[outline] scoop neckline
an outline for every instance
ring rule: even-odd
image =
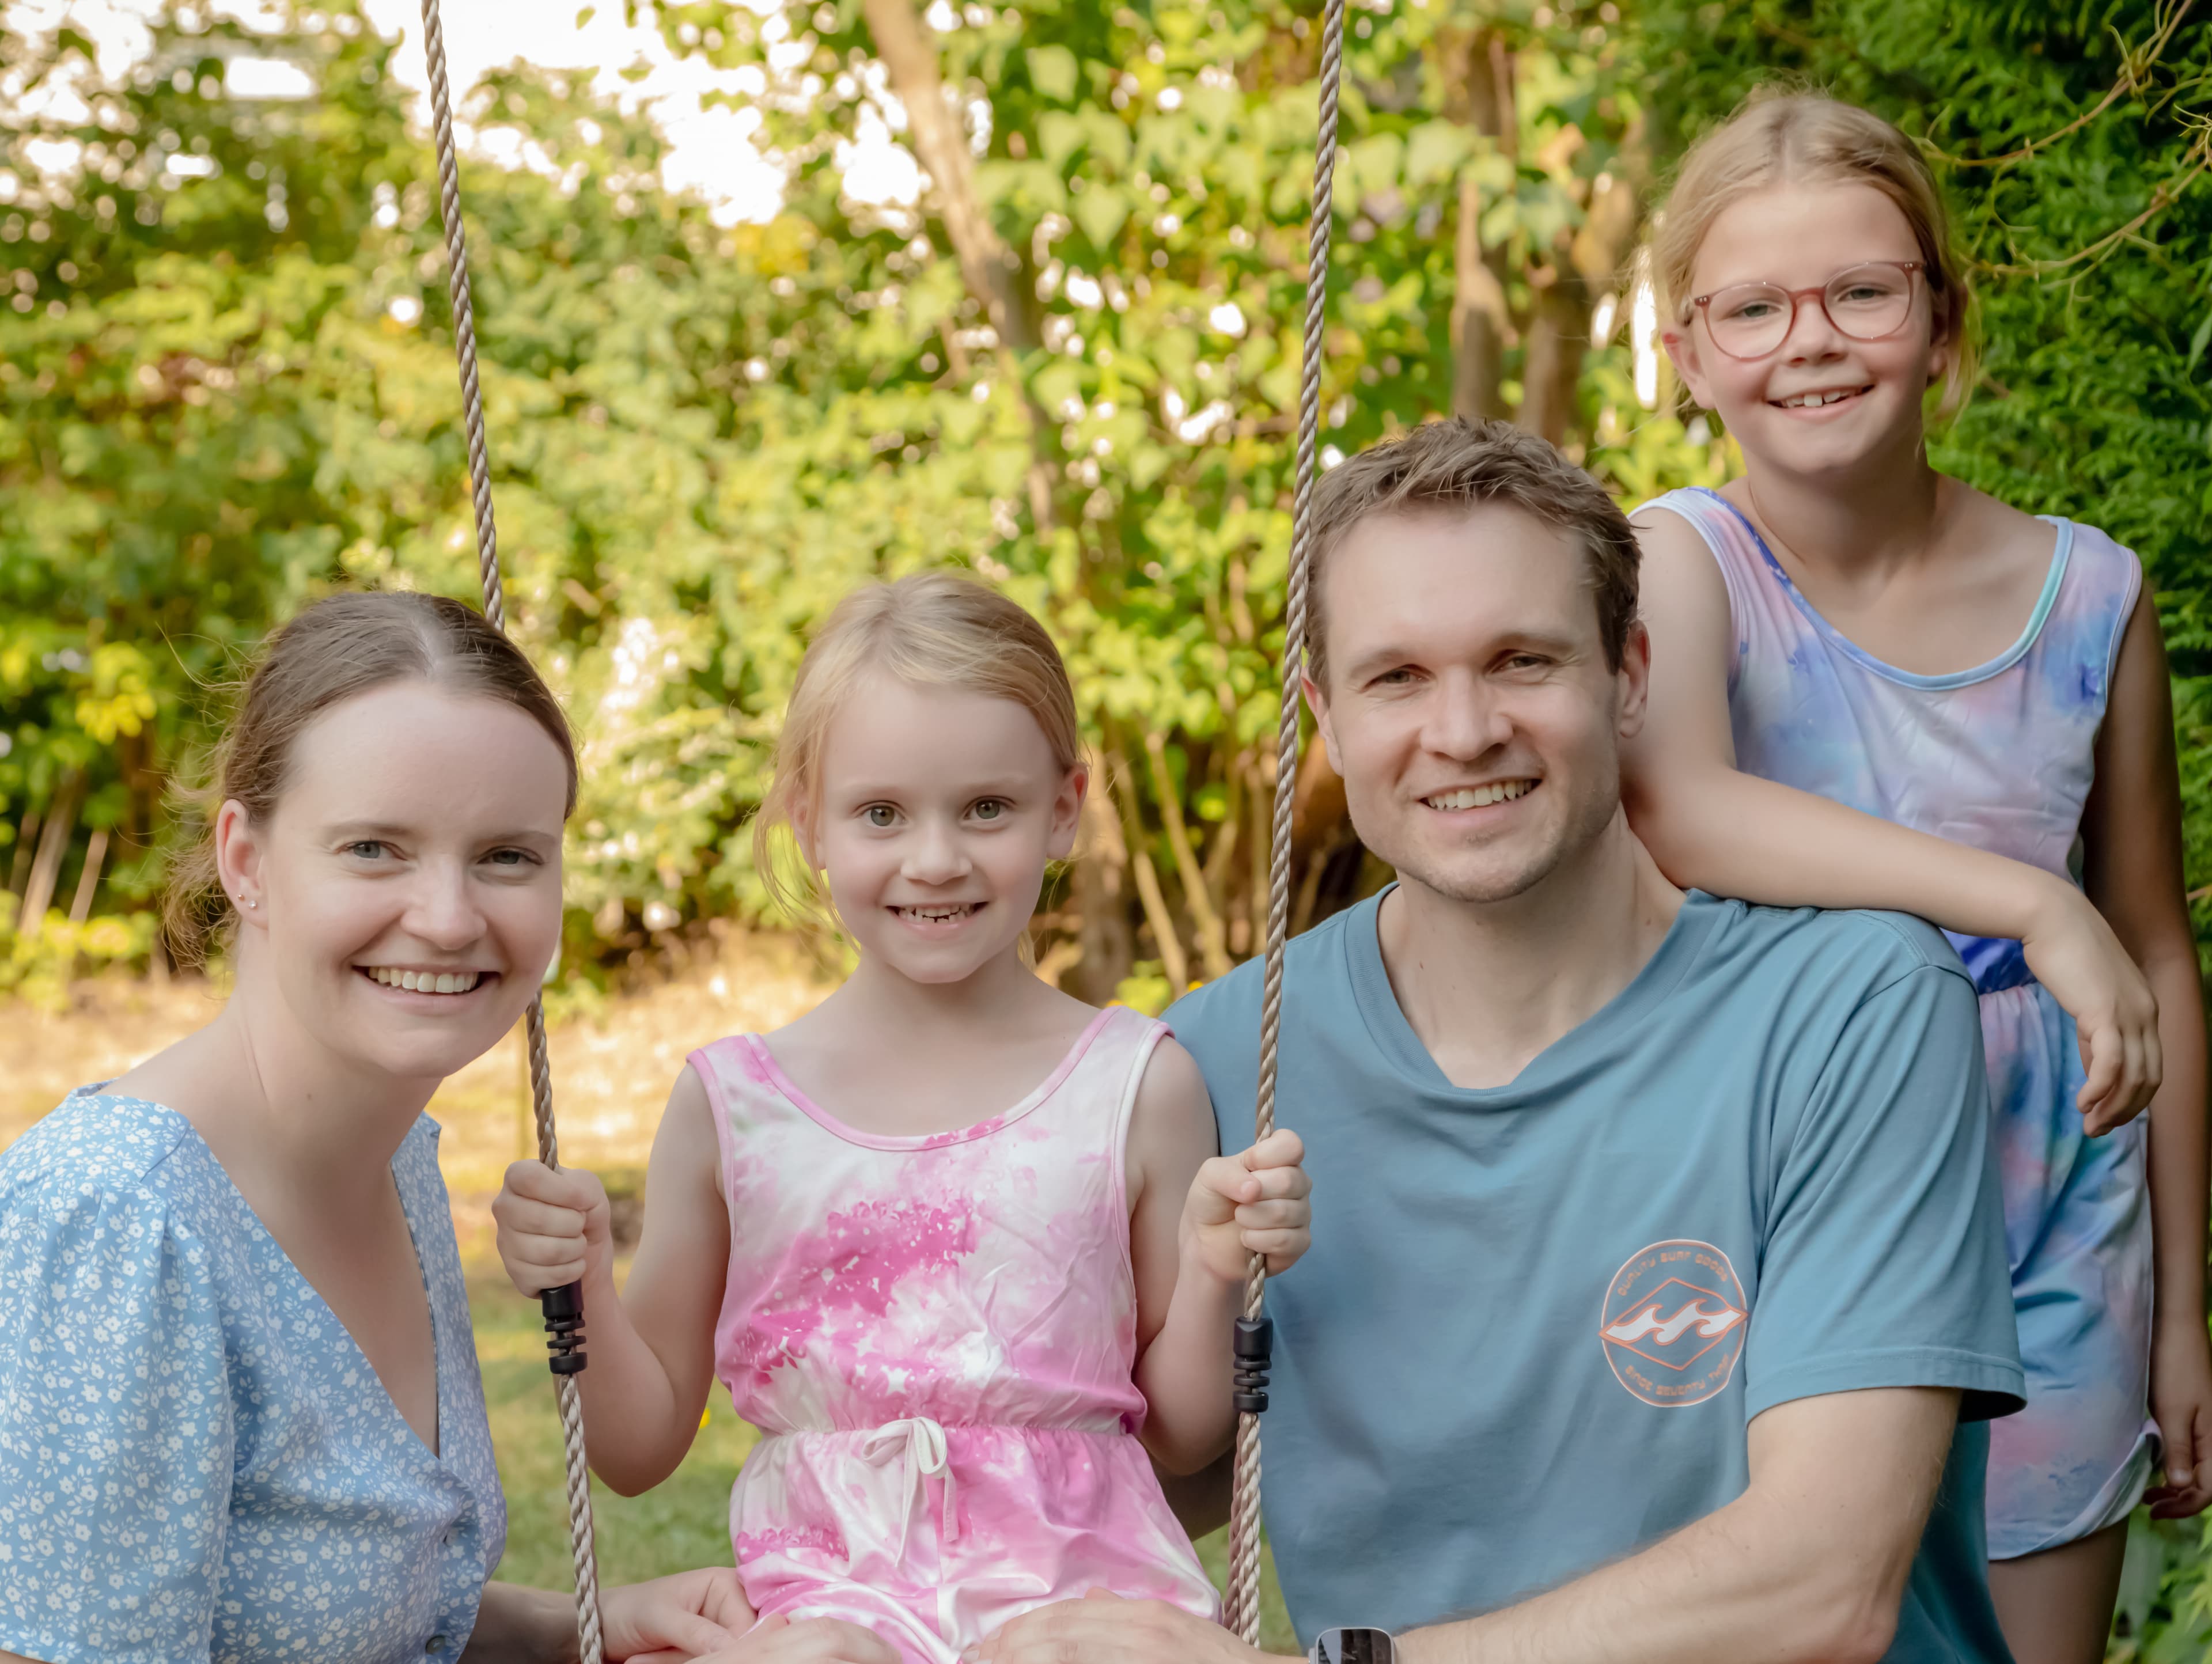
[[[750,1032],[738,1037],[775,1090],[814,1122],[842,1140],[867,1148],[887,1151],[912,1151],[951,1147],[992,1135],[1023,1118],[1048,1099],[1066,1079],[1119,1008],[1109,1006],[1099,1010],[1046,1078],[1010,1108],[963,1127],[937,1133],[908,1135],[875,1134],[854,1127],[811,1099],[787,1073],[761,1035]]]
[[[1715,501],[1749,534],[1766,567],[1796,609],[1827,641],[1867,671],[1901,685],[1926,691],[1947,691],[1985,681],[2014,666],[2035,644],[2053,610],[2069,562],[2075,537],[2075,522],[2061,517],[2039,514],[2036,518],[2056,529],[2055,543],[2044,584],[2030,616],[2018,638],[1994,659],[1960,671],[1933,675],[1909,671],[1871,653],[1825,617],[1790,577],[1754,524],[1739,507],[1712,488],[1695,487],[1690,489]]]
[[[392,1420],[433,1463],[447,1467],[445,1435],[452,1423],[444,1356],[449,1339],[429,1278],[420,1232],[406,1187],[401,1183],[397,1166],[401,1154],[426,1123],[435,1132],[437,1124],[421,1113],[392,1158],[391,1167],[432,1324],[434,1382],[439,1416],[438,1446],[430,1446],[402,1412],[356,1337],[275,1237],[196,1126],[174,1107],[136,1096],[104,1091],[105,1082],[71,1092],[71,1100],[94,1100],[149,1109],[175,1120],[221,1178],[248,1228],[277,1257],[300,1291],[304,1292],[353,1355]]]

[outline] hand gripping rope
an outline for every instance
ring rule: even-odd
[[[1293,798],[1297,767],[1300,679],[1304,652],[1312,529],[1311,505],[1320,421],[1320,382],[1329,267],[1345,0],[1326,0],[1319,77],[1319,120],[1313,187],[1293,525],[1285,610],[1260,1054],[1255,1107],[1255,1143],[1273,1129],[1281,1000],[1289,905]],[[1223,1624],[1252,1647],[1259,1643],[1260,1416],[1266,1409],[1273,1324],[1261,1315],[1267,1269],[1264,1255],[1254,1254],[1249,1260],[1244,1315],[1234,1329],[1235,1404],[1239,1414],[1233,1479],[1229,1571]]]
[[[431,88],[441,214],[445,233],[484,612],[490,623],[505,630],[504,607],[485,440],[471,288],[467,269],[445,53],[438,0],[422,0],[425,46]],[[591,1499],[577,1376],[586,1366],[580,1284],[544,1290],[541,1298],[562,1431],[581,1664],[602,1664],[603,1653]],[[557,1167],[557,1144],[552,1115],[551,1084],[542,998],[533,997],[525,1015],[539,1158],[549,1167]]]

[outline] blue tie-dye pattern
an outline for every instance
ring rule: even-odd
[[[1722,570],[1737,629],[1728,686],[1738,767],[1879,816],[2078,879],[2080,821],[2094,779],[2094,748],[2118,641],[2141,588],[2134,555],[2094,529],[2058,520],[2051,574],[2027,628],[2007,652],[1984,665],[1941,677],[1913,675],[1876,660],[1820,617],[1743,517],[1717,493],[1692,489],[1655,500],[1698,528]],[[2156,1436],[2145,1415],[2151,1311],[2151,1254],[2142,1120],[2099,1140],[2084,1138],[2074,1099],[2083,1076],[2073,1023],[2033,977],[2016,942],[1951,937],[1983,996],[1980,1003],[2029,1406],[1992,1426],[1988,1533],[1992,1558],[2012,1558],[2076,1540],[2124,1515],[2140,1489]]]

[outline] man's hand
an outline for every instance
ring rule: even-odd
[[[553,1169],[534,1160],[511,1163],[491,1212],[496,1223],[496,1248],[512,1281],[526,1296],[580,1280],[589,1270],[608,1271],[612,1260],[611,1210],[601,1182],[590,1172],[572,1169]]]
[[[708,1568],[605,1590],[600,1597],[604,1651],[609,1659],[633,1661],[635,1664],[668,1664],[730,1649],[754,1626],[755,1616],[734,1569]]]
[[[2053,879],[2033,928],[2021,938],[2027,966],[2075,1023],[2086,1078],[2076,1100],[2087,1131],[2094,1137],[2124,1124],[2148,1105],[2162,1081],[2163,1064],[2156,999],[2147,979],[2096,906],[2069,883]]]
[[[671,1653],[630,1660],[629,1664],[901,1664],[900,1654],[889,1643],[860,1626],[837,1620],[809,1618],[794,1623],[779,1615],[762,1620],[756,1629],[729,1648],[705,1655]]]
[[[818,1618],[793,1622],[780,1615],[757,1621],[735,1570],[717,1567],[607,1590],[601,1604],[607,1657],[633,1664],[902,1664],[896,1650],[878,1637],[852,1624]]]
[[[1278,1655],[1261,1654],[1218,1625],[1163,1602],[1127,1600],[1102,1589],[1093,1589],[1081,1600],[1061,1601],[1016,1618],[963,1655],[968,1664],[1260,1664]]]
[[[1311,1245],[1311,1180],[1303,1169],[1304,1145],[1295,1133],[1279,1128],[1257,1144],[1236,1155],[1211,1158],[1201,1166],[1187,1198],[1179,1231],[1187,1264],[1191,1254],[1224,1282],[1242,1283],[1250,1253],[1265,1254],[1270,1276],[1285,1272]]]

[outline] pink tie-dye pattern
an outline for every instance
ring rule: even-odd
[[[741,1414],[768,1434],[749,1459],[731,1497],[732,1542],[750,1597],[762,1612],[837,1617],[874,1629],[914,1664],[943,1664],[1019,1612],[1099,1587],[1214,1616],[1217,1600],[1135,1437],[1146,1408],[1131,1380],[1136,1336],[1122,1151],[1135,1085],[1163,1028],[1133,1011],[1101,1012],[1054,1076],[1015,1108],[957,1133],[898,1139],[858,1133],[806,1100],[756,1036],[734,1036],[691,1054],[714,1106],[732,1219],[732,1257],[716,1341],[717,1368]],[[909,1474],[913,1443],[872,1434],[918,1418],[943,1430],[946,1477]],[[945,1529],[948,1477],[954,1518]]]
[[[757,1311],[745,1332],[737,1336],[725,1364],[726,1373],[744,1367],[757,1374],[793,1364],[804,1356],[804,1341],[846,1315],[879,1319],[887,1315],[895,1290],[908,1281],[947,1267],[975,1249],[977,1227],[972,1212],[950,1208],[869,1201],[830,1217],[823,1229],[794,1245],[785,1264],[785,1298]]]

